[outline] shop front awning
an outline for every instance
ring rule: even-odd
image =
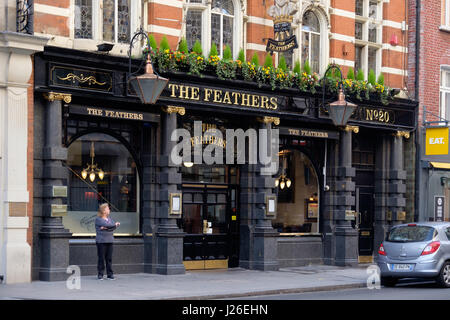
[[[450,163],[442,162],[431,162],[430,160],[430,164],[433,168],[440,169],[445,169],[450,170]]]

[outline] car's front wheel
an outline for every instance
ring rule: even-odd
[[[448,262],[445,262],[441,269],[440,273],[437,278],[437,281],[440,286],[446,288],[450,288],[450,262],[446,261]]]
[[[398,280],[398,279],[390,277],[381,277],[381,285],[385,286],[386,287],[393,287],[397,284]]]

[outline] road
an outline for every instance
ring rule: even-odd
[[[392,288],[369,289],[365,288],[361,289],[352,289],[336,291],[301,293],[259,296],[251,297],[245,297],[246,300],[450,300],[450,289],[445,289],[438,287],[434,282],[403,282]]]

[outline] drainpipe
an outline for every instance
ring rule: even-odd
[[[420,216],[420,189],[421,181],[421,144],[420,142],[422,134],[420,129],[419,116],[420,111],[419,90],[420,63],[420,45],[421,41],[420,34],[420,11],[421,5],[420,0],[416,0],[416,24],[415,59],[415,100],[419,102],[418,109],[416,113],[416,135],[415,144],[416,150],[415,183],[415,208],[414,221],[418,221]],[[423,118],[425,115],[423,112]]]

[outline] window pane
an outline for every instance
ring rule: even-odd
[[[311,47],[311,62],[310,67],[311,65],[311,71],[314,72],[319,73],[320,57],[320,36],[316,34],[311,34],[311,42],[312,40]]]
[[[197,10],[189,10],[187,11],[186,20],[186,39],[188,44],[188,48],[191,49],[194,45],[196,41],[197,40],[202,41],[202,12]]]
[[[356,75],[357,71],[361,69],[362,67],[362,47],[358,46],[356,46],[355,49],[355,73]]]
[[[118,0],[118,40],[119,42],[128,43],[130,40],[130,0]]]
[[[75,38],[86,39],[92,39],[92,0],[76,0],[75,5]]]
[[[292,69],[293,63],[293,50],[289,50],[291,51],[281,52],[278,55],[278,61],[280,61],[281,57],[284,56],[286,63],[286,65],[288,69]]]
[[[450,92],[446,92],[445,95],[445,103],[446,115],[446,119],[449,119],[450,121]]]
[[[215,12],[230,15],[234,15],[234,8],[233,1],[231,0],[213,0],[212,3],[212,11]]]
[[[368,51],[368,70],[369,72],[371,68],[372,69],[375,71],[376,74],[376,61],[377,49],[373,48],[369,48]]]
[[[103,39],[104,41],[113,42],[115,41],[115,17],[114,0],[104,0],[103,3]]]
[[[211,14],[211,44],[215,43],[219,52],[219,55],[223,54],[222,53],[220,42],[220,18],[221,16],[217,14]]]
[[[369,4],[369,18],[377,19],[377,1],[370,1]]]
[[[355,38],[359,40],[362,40],[362,30],[363,24],[358,22],[355,22]]]
[[[306,61],[309,61],[309,45],[310,33],[306,32],[302,32],[302,66],[304,66]]]
[[[303,30],[308,31],[316,32],[320,32],[320,26],[319,21],[317,17],[312,11],[308,11],[303,17]]]
[[[355,3],[355,11],[356,15],[363,16],[363,2],[365,1],[361,0],[356,0]]]
[[[376,43],[377,41],[377,26],[375,24],[371,24],[370,22],[369,26],[368,37],[368,41]]]
[[[231,17],[225,16],[223,18],[223,47],[224,49],[226,45],[230,46],[232,53],[233,51],[233,20],[235,20]]]
[[[445,79],[446,79],[445,84],[444,86],[448,88],[450,88],[450,72],[448,71],[444,71]]]

